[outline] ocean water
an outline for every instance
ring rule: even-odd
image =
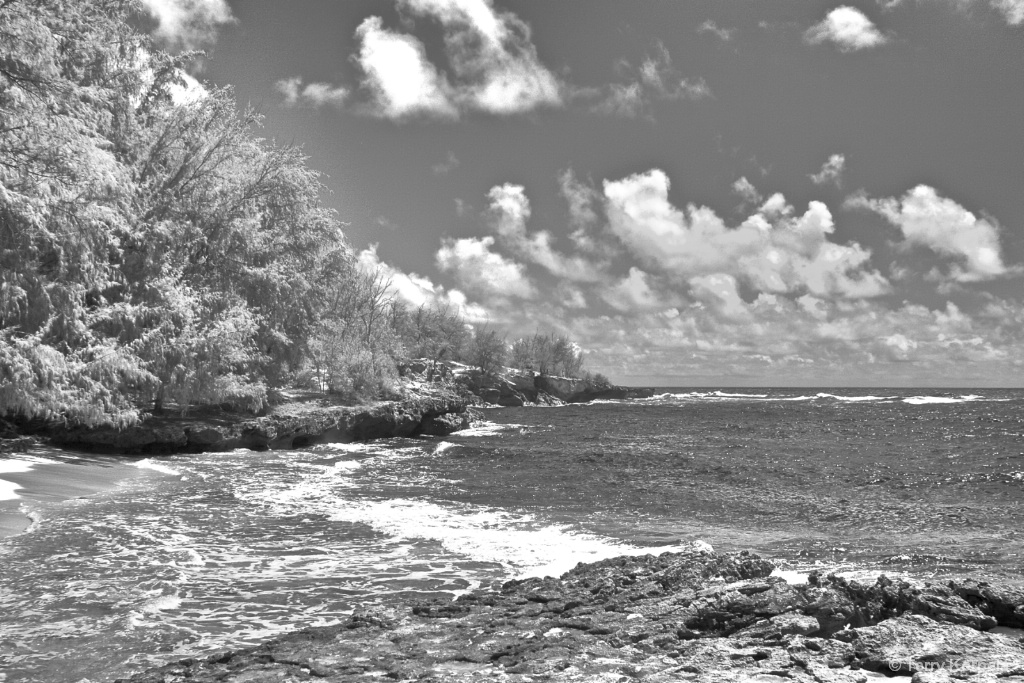
[[[928,577],[974,573],[1024,579],[1024,391],[848,390],[670,390],[650,400],[556,407],[487,409],[483,426],[443,438],[404,439],[261,453],[247,451],[141,459],[76,460],[75,453],[41,450],[0,463],[0,495],[34,520],[28,532],[0,540],[0,668],[10,681],[107,681],[167,661],[253,643],[299,626],[332,623],[367,605],[454,594],[522,575],[557,575],[578,563],[624,554],[658,553],[698,539],[721,551],[749,549],[778,560],[792,572],[815,569]],[[28,470],[70,466],[103,470],[115,487],[79,496],[30,494],[5,480]]]

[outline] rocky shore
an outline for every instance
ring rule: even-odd
[[[364,441],[370,439],[424,435],[446,435],[469,425],[472,418],[469,409],[471,398],[455,392],[440,390],[405,400],[382,402],[364,406],[339,406],[294,402],[278,406],[266,416],[254,417],[213,410],[201,410],[190,416],[149,416],[138,425],[124,429],[40,424],[22,426],[12,443],[24,443],[26,433],[60,447],[110,454],[148,455],[223,451],[241,448],[256,450],[300,448],[320,443]]]
[[[589,380],[549,376],[507,369],[502,373],[483,373],[458,363],[439,363],[429,369],[426,362],[419,361],[406,368],[407,399],[356,406],[332,405],[326,400],[286,401],[260,417],[201,407],[186,414],[147,415],[139,424],[126,428],[77,426],[42,422],[28,423],[0,422],[0,452],[25,450],[41,439],[59,447],[109,454],[153,455],[223,451],[241,448],[256,450],[300,448],[320,443],[364,441],[373,439],[425,435],[446,435],[469,426],[472,420],[471,405],[488,405],[510,407],[533,404],[546,405],[587,402],[600,399],[627,399],[651,397],[653,390],[610,386],[594,386]]]
[[[130,683],[241,681],[483,681],[648,681],[860,683],[893,675],[909,677],[916,683],[956,680],[1024,682],[1024,587],[963,579],[923,584],[879,578],[871,585],[833,576],[810,575],[806,583],[792,584],[773,574],[774,564],[749,553],[719,555],[700,542],[684,552],[639,557],[624,557],[578,566],[561,577],[510,581],[499,590],[480,589],[450,601],[434,601],[357,613],[339,625],[304,629],[253,648],[182,661],[132,677]]]

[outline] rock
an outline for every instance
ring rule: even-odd
[[[1003,636],[984,633],[966,626],[941,623],[921,614],[905,614],[871,626],[853,629],[840,635],[841,639],[853,645],[858,663],[865,669],[912,673],[942,671],[958,677],[985,675],[1001,678],[1024,675],[1024,648]]]
[[[41,432],[57,445],[105,453],[138,454],[165,454],[177,452],[223,451],[244,448],[256,450],[301,448],[318,443],[358,441],[421,434],[446,435],[468,426],[467,397],[441,393],[437,395],[364,406],[336,406],[312,407],[293,413],[283,410],[278,413],[256,418],[221,416],[217,418],[151,417],[138,426],[122,430],[110,427],[95,428],[58,426],[46,428]]]
[[[437,416],[423,418],[422,424],[421,433],[425,435],[446,436],[468,426],[468,420],[466,414],[447,413]]]
[[[897,670],[925,682],[958,678],[1011,681],[1024,673],[1024,645],[1017,639],[972,628],[984,623],[958,599],[960,589],[979,592],[978,585],[965,582],[952,586],[918,586],[881,578],[869,586],[835,577],[816,577],[809,584],[791,585],[771,575],[774,565],[753,554],[718,554],[704,544],[694,544],[678,553],[615,558],[578,566],[561,576],[508,581],[500,590],[477,589],[452,601],[436,600],[355,615],[342,624],[290,633],[253,648],[168,665],[136,676],[133,683],[309,680],[315,677],[326,681],[425,680],[457,683],[482,680],[571,682],[628,680],[722,682],[869,683]],[[991,603],[1015,614],[1011,586],[991,590]]]

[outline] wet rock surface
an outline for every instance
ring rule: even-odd
[[[896,675],[917,681],[1024,681],[1024,640],[1015,629],[1021,605],[1020,587],[967,580],[918,585],[881,578],[869,586],[837,577],[811,575],[809,583],[792,585],[772,575],[773,564],[752,554],[720,555],[701,543],[682,553],[620,558],[579,566],[561,577],[506,582],[500,591],[480,589],[451,601],[433,601],[355,614],[342,624],[298,631],[249,649],[178,662],[132,677],[132,683],[187,681],[357,681],[380,680],[435,681],[751,681],[862,682]]]

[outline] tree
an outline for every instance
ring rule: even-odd
[[[470,346],[469,359],[482,373],[494,373],[500,371],[504,366],[507,356],[508,348],[505,338],[499,336],[495,330],[486,328],[476,331]]]

